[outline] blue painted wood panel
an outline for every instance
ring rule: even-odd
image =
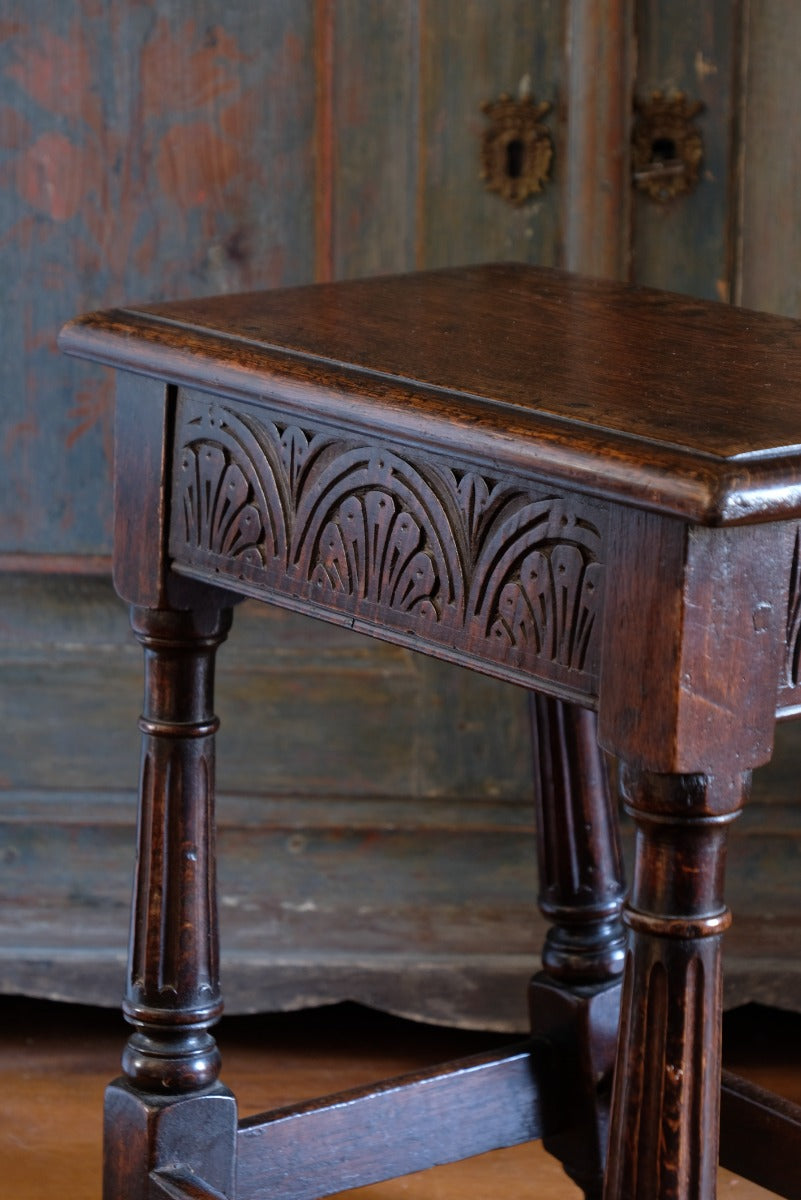
[[[129,300],[236,290],[310,280],[314,261],[314,5],[293,0],[228,5],[216,0],[165,0],[157,5],[120,0],[14,0],[4,5],[0,29],[0,298],[0,393],[2,476],[0,507],[0,552],[80,554],[108,552],[110,544],[110,435],[112,391],[110,374],[66,361],[55,350],[55,336],[62,322],[79,311]]]

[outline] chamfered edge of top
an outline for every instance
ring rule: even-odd
[[[277,308],[289,298],[302,310],[307,298],[325,288],[331,298],[342,296],[348,284],[329,284],[197,301],[91,313],[65,325],[58,342],[66,353],[177,384],[266,405],[272,400],[294,413],[402,439],[412,444],[469,455],[473,461],[563,483],[587,492],[707,524],[733,524],[801,516],[801,404],[771,427],[797,432],[798,440],[771,446],[769,438],[751,449],[735,442],[732,453],[716,453],[703,444],[688,445],[642,431],[642,422],[621,428],[619,412],[606,424],[601,406],[576,412],[565,406],[516,402],[509,389],[465,388],[463,374],[450,387],[441,375],[432,382],[394,370],[379,353],[375,365],[334,342],[331,356],[320,352],[313,327],[307,342],[278,325],[279,340],[273,343],[224,328],[220,315],[233,303]],[[397,280],[443,278],[511,270],[511,279],[543,279],[563,304],[580,286],[605,300],[616,295],[675,306],[684,321],[687,313],[714,314],[713,326],[725,314],[739,314],[734,323],[755,322],[760,344],[774,328],[801,362],[801,323],[668,294],[596,281],[538,268],[495,266],[425,273]],[[547,386],[558,387],[560,378],[591,391],[602,375],[585,361],[579,374],[555,370],[546,362]],[[371,285],[392,284],[391,278],[351,282],[359,305]],[[778,390],[786,411],[788,386],[795,390],[795,357]],[[210,305],[217,323],[189,320]],[[762,345],[767,356],[789,351]],[[628,389],[634,396],[637,380]]]

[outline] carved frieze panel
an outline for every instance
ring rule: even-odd
[[[594,695],[597,676],[604,559],[604,508],[584,497],[547,490],[437,455],[410,451],[378,437],[345,434],[305,421],[302,428],[260,408],[220,402],[187,391],[180,396],[175,442],[170,551],[177,569],[234,581],[239,589],[342,619],[345,615],[399,637],[441,647],[448,657],[499,664],[503,675],[552,679],[581,694]]]
[[[474,566],[469,611],[478,621],[479,634],[494,641],[500,652],[526,654],[558,664],[570,670],[584,671],[595,625],[601,583],[600,534],[597,527],[574,511],[575,500],[551,496],[531,503],[517,496],[501,513],[489,529]]]
[[[405,620],[413,618],[426,624],[461,621],[464,610],[464,559],[453,539],[453,523],[439,492],[419,469],[386,447],[354,446],[340,442],[328,446],[294,512],[292,569],[305,582],[310,581],[319,599],[392,613]]]

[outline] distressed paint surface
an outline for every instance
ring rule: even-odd
[[[801,92],[798,49],[801,44],[801,7],[792,0],[760,0],[749,5],[747,32],[748,49],[742,124],[743,130],[742,227],[740,248],[741,283],[737,299],[746,306],[801,317],[801,225],[799,221],[799,196],[801,192],[801,148],[797,134]]]
[[[685,93],[690,100],[699,100],[705,105],[695,122],[705,141],[700,183],[692,193],[665,204],[656,203],[638,191],[634,196],[632,277],[636,282],[711,299],[729,300],[731,291],[731,246],[737,197],[732,188],[733,157],[736,153],[732,135],[737,100],[735,95],[737,34],[739,4],[726,0],[640,0],[637,7],[638,65],[635,94],[644,101],[655,91]]]
[[[220,653],[218,662],[220,879],[226,1000],[229,1011],[279,1008],[349,996],[438,1019],[514,1025],[523,1015],[526,979],[536,959],[535,877],[525,694],[521,690],[258,603],[238,607],[233,634]],[[127,617],[106,579],[0,575],[0,717],[6,725],[8,750],[0,770],[0,989],[117,1004],[127,932],[141,697],[141,655],[128,630]],[[460,978],[465,980],[467,1002],[459,1015]]]
[[[518,213],[487,194],[478,178],[481,103],[532,74],[532,86],[555,103],[562,46],[557,5],[504,0],[502,23],[487,0],[442,9],[424,0],[368,5],[348,0],[248,0],[243,4],[78,0],[13,0],[0,26],[0,266],[9,284],[3,293],[1,554],[96,555],[110,551],[112,375],[56,355],[55,337],[61,323],[82,310],[118,303],[240,290],[502,254],[554,261],[558,201],[552,188],[538,209]],[[249,798],[245,820],[271,823],[270,797],[338,798],[343,829],[358,818],[352,804],[397,803],[407,835],[384,840],[387,887],[397,898],[378,915],[374,938],[399,920],[398,896],[413,880],[415,893],[395,929],[400,942],[435,945],[443,926],[456,928],[461,884],[477,845],[487,850],[486,816],[464,834],[464,806],[503,802],[484,876],[508,897],[517,890],[530,909],[534,856],[530,833],[527,725],[523,693],[382,646],[362,647],[327,627],[297,630],[292,618],[265,611],[255,625],[264,648],[259,657],[241,624],[221,657],[221,787]],[[0,778],[0,808],[65,797],[67,809],[89,788],[97,798],[135,777],[141,663],[112,600],[116,634],[103,605],[63,576],[20,614],[6,591],[6,628],[17,648],[3,666],[2,695],[16,750]],[[116,807],[102,804],[88,818],[95,831],[85,846],[47,817],[8,884],[20,897],[45,860],[64,864],[54,906],[44,899],[24,937],[31,945],[62,908],[73,914],[99,895],[115,932],[80,920],[79,977],[109,978],[111,1003],[118,990],[119,936],[127,923],[130,829],[120,827]],[[459,942],[477,946],[474,1021],[493,1020],[499,977],[527,977],[536,933],[520,916],[503,947],[496,947],[498,914],[490,901],[459,924]],[[236,816],[222,877],[241,884],[225,914],[249,911],[246,893],[265,862],[287,838],[257,843],[237,832]],[[294,975],[270,997],[263,994],[264,931],[233,969],[233,1004],[257,1007],[295,1003]],[[313,870],[348,896],[359,856],[376,834],[368,829],[335,871],[342,832],[314,833],[318,817],[307,815],[308,837],[321,847]],[[311,858],[291,852],[255,917],[268,915],[279,941],[298,933],[281,906],[282,888],[311,886]],[[445,934],[446,965],[424,967],[413,1007],[452,1018],[441,977],[453,978]],[[338,921],[347,942],[353,921],[333,900],[305,918],[327,938]],[[4,959],[0,987],[52,990],[37,965],[27,974]],[[331,992],[334,967],[300,973],[318,1000]],[[385,985],[366,980],[361,995],[381,1003],[399,969],[391,956]],[[120,668],[111,674],[96,657],[98,634]],[[432,821],[442,830],[427,852],[419,824]],[[9,939],[20,942],[19,922],[12,916]],[[305,938],[310,963],[321,952]],[[240,937],[232,918],[226,939]]]
[[[567,5],[551,0],[416,0],[362,4],[355,0],[197,0],[8,0],[0,13],[0,256],[3,354],[0,360],[0,553],[87,555],[109,551],[111,375],[56,355],[55,336],[64,319],[91,307],[500,257],[559,264],[572,212],[577,247],[605,242],[592,184],[565,180],[569,109],[579,92],[565,65]],[[379,1004],[396,995],[416,945],[426,947],[409,1010],[438,1019],[515,1022],[516,981],[527,974],[543,928],[530,912],[534,850],[528,817],[526,724],[521,694],[383,646],[364,656],[329,628],[299,633],[291,618],[269,613],[257,639],[277,661],[255,665],[241,622],[222,658],[222,736],[224,921],[231,953],[228,991],[234,1007],[270,1007],[323,998],[356,979],[348,954],[318,970],[332,927],[346,933],[371,896],[353,896],[349,867],[380,841],[386,872],[379,913],[370,914],[372,947],[389,953],[358,982],[362,998]],[[135,777],[140,664],[118,611],[116,634],[105,623],[113,608],[58,580],[47,602],[31,602],[21,626],[2,616],[14,652],[3,659],[2,695],[12,735],[0,788],[0,855],[7,863],[0,990],[55,991],[52,949],[79,929],[81,945],[71,947],[76,997],[90,972],[102,1002],[116,1003],[126,927],[132,811],[114,787]],[[738,206],[733,156],[743,154],[742,231],[734,296],[754,307],[799,314],[796,115],[801,84],[795,58],[801,15],[795,0],[750,3],[745,98],[734,97],[736,7],[721,0],[636,0],[640,68],[637,91],[677,86],[704,99],[708,176],[694,195],[661,213],[638,199],[634,254],[637,281],[720,297],[729,287],[729,241]],[[734,853],[732,891],[742,937],[731,1000],[749,997],[801,1006],[801,983],[781,975],[798,956],[793,892],[799,854],[792,731],[787,728],[776,774],[759,775]],[[547,120],[557,146],[552,181],[542,195],[518,211],[486,192],[478,177],[482,102],[518,88],[528,74],[533,95],[555,105]],[[265,919],[277,943],[299,939],[305,959],[264,992]],[[94,663],[97,636],[121,655],[121,684]],[[315,908],[302,914],[281,907],[289,883]],[[477,893],[476,860],[487,904],[462,914],[465,889]],[[51,887],[38,908],[27,885],[45,873]],[[742,98],[742,145],[732,146],[729,125]],[[264,894],[252,900],[271,854],[278,866]],[[45,948],[39,962],[19,959],[19,941]],[[294,788],[302,796],[287,833],[286,798]],[[36,828],[20,840],[21,819],[37,806]],[[255,700],[280,721],[261,724],[251,707]],[[578,0],[590,37],[611,35],[597,26]],[[403,912],[393,900],[412,879],[411,901]],[[80,817],[75,806],[89,785],[94,798]],[[303,892],[324,878],[330,897]],[[329,786],[336,775],[342,790],[332,807]],[[459,976],[448,945],[468,964]],[[607,147],[601,115],[597,145]]]
[[[94,0],[36,0],[13,5],[0,30],[0,264],[3,274],[2,321],[4,348],[1,362],[3,499],[0,509],[0,550],[85,554],[109,549],[111,377],[70,363],[55,352],[55,336],[61,324],[75,312],[127,299],[225,291],[310,279],[313,271],[313,80],[310,51],[313,30],[309,5],[283,0],[232,7],[210,0],[197,4],[100,3]]]
[[[418,86],[417,52],[419,33],[417,0],[399,4],[394,0],[373,0],[371,4],[333,3],[333,51],[332,262],[335,277],[341,278],[403,270],[413,265],[415,213],[414,195],[418,131],[416,117]]]
[[[53,343],[61,322],[82,310],[133,300],[142,301],[497,258],[560,263],[565,205],[573,203],[564,180],[566,7],[549,0],[533,5],[522,0],[358,4],[351,0],[278,0],[225,7],[219,0],[168,0],[156,8],[143,0],[32,0],[12,0],[0,43],[0,265],[9,284],[2,299],[5,351],[0,372],[4,500],[0,514],[0,554],[107,554],[110,544],[110,376],[60,358]],[[486,191],[479,177],[483,102],[523,88],[554,106],[545,119],[556,145],[552,177],[544,192],[517,210]]]
[[[629,144],[635,55],[635,0],[570,0],[567,35],[568,85],[566,122],[567,128],[564,174],[566,178],[564,267],[579,272],[618,279],[627,278],[630,262],[631,189]]]
[[[529,802],[526,702],[524,692],[394,647],[261,604],[251,603],[236,611],[235,630],[219,652],[218,707],[222,720],[218,769],[221,790],[289,795],[400,798]],[[139,737],[135,722],[141,700],[141,655],[128,630],[127,616],[106,579],[0,576],[0,715],[7,728],[9,749],[0,768],[0,789],[117,789],[121,779],[134,785]],[[36,718],[45,705],[51,714],[39,728]],[[113,675],[113,689],[103,685]]]
[[[349,996],[430,1019],[508,1029],[525,1027],[525,980],[535,965],[546,926],[535,905],[536,880],[525,695],[519,689],[249,601],[240,608],[219,660],[220,885],[226,1001],[228,1012],[288,1007]],[[0,714],[8,734],[0,785],[0,992],[23,991],[111,1005],[118,1002],[127,933],[141,690],[140,653],[107,580],[6,576],[0,591]],[[729,940],[728,1004],[754,999],[801,1007],[801,972],[794,966],[800,928],[795,886],[801,852],[801,810],[797,803],[798,724],[779,726],[776,761],[755,773],[752,801],[733,831],[728,891],[737,916]],[[114,689],[102,687],[113,671]]]
[[[420,145],[418,263],[431,267],[500,259],[536,262],[543,265],[558,265],[561,251],[562,145],[560,116],[563,82],[565,5],[547,0],[536,5],[524,0],[464,4],[463,0],[440,0],[426,5],[421,52],[421,116],[423,137]],[[553,106],[543,120],[556,146],[550,178],[543,191],[516,209],[484,188],[479,179],[480,161],[478,149],[488,122],[480,107],[505,93],[517,97],[521,91]]]

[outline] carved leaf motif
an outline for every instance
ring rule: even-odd
[[[597,563],[586,563],[582,551],[576,546],[563,544],[534,551],[523,560],[519,578],[506,584],[500,592],[497,618],[490,630],[490,637],[504,640],[512,647],[530,646],[535,653],[567,667],[582,670],[595,617],[595,597],[600,571]]]
[[[488,638],[512,651],[520,651],[573,670],[585,670],[599,601],[602,568],[597,560],[600,538],[597,529],[564,509],[564,504],[557,497],[519,506],[510,505],[486,537],[473,582],[471,604],[482,619]]]
[[[291,514],[289,487],[281,459],[280,435],[274,425],[252,420],[246,413],[236,414],[219,405],[187,398],[182,399],[176,447],[177,460],[173,494],[174,512],[184,514],[183,527],[174,523],[172,551],[179,556],[187,547],[218,560],[214,569],[220,569],[225,558],[257,570],[287,563],[287,523]]]
[[[464,570],[459,551],[465,544],[461,525],[453,526],[454,510],[452,492],[443,504],[441,476],[428,478],[396,454],[370,447],[350,447],[337,454],[331,446],[304,481],[296,515],[293,557],[300,575],[314,582],[316,589],[323,587],[404,613],[425,614],[425,619],[440,619],[446,607],[462,616],[464,599]]]
[[[457,487],[457,495],[471,545],[475,545],[477,540],[481,523],[489,502],[490,490],[485,479],[474,472],[467,472],[459,481]]]
[[[328,588],[404,612],[425,609],[427,616],[435,613],[431,601],[437,587],[437,577],[432,558],[423,550],[424,537],[421,528],[409,513],[401,511],[393,497],[378,491],[372,491],[363,496],[349,496],[341,505],[334,520],[325,527],[320,543],[320,559],[313,571],[312,582],[318,587]]]
[[[565,672],[582,673],[575,686],[590,686],[597,667],[597,616],[602,587],[602,537],[590,518],[596,510],[578,498],[549,494],[506,477],[496,480],[482,472],[378,444],[367,436],[360,442],[305,423],[302,428],[249,405],[233,409],[188,395],[182,397],[177,445],[182,476],[176,485],[171,547],[177,563],[241,578],[298,602],[344,611],[406,630],[495,661],[513,674],[535,672],[564,679]]]
[[[280,437],[281,461],[287,476],[293,498],[297,498],[300,480],[306,465],[309,451],[309,440],[306,434],[297,426],[290,426],[283,431]]]
[[[264,536],[264,526],[258,509],[251,501],[251,489],[239,465],[229,461],[222,447],[206,443],[184,448],[181,463],[183,482],[183,505],[186,541],[188,545],[202,548],[218,555],[239,558],[243,556],[254,557],[261,563],[259,545]]]

